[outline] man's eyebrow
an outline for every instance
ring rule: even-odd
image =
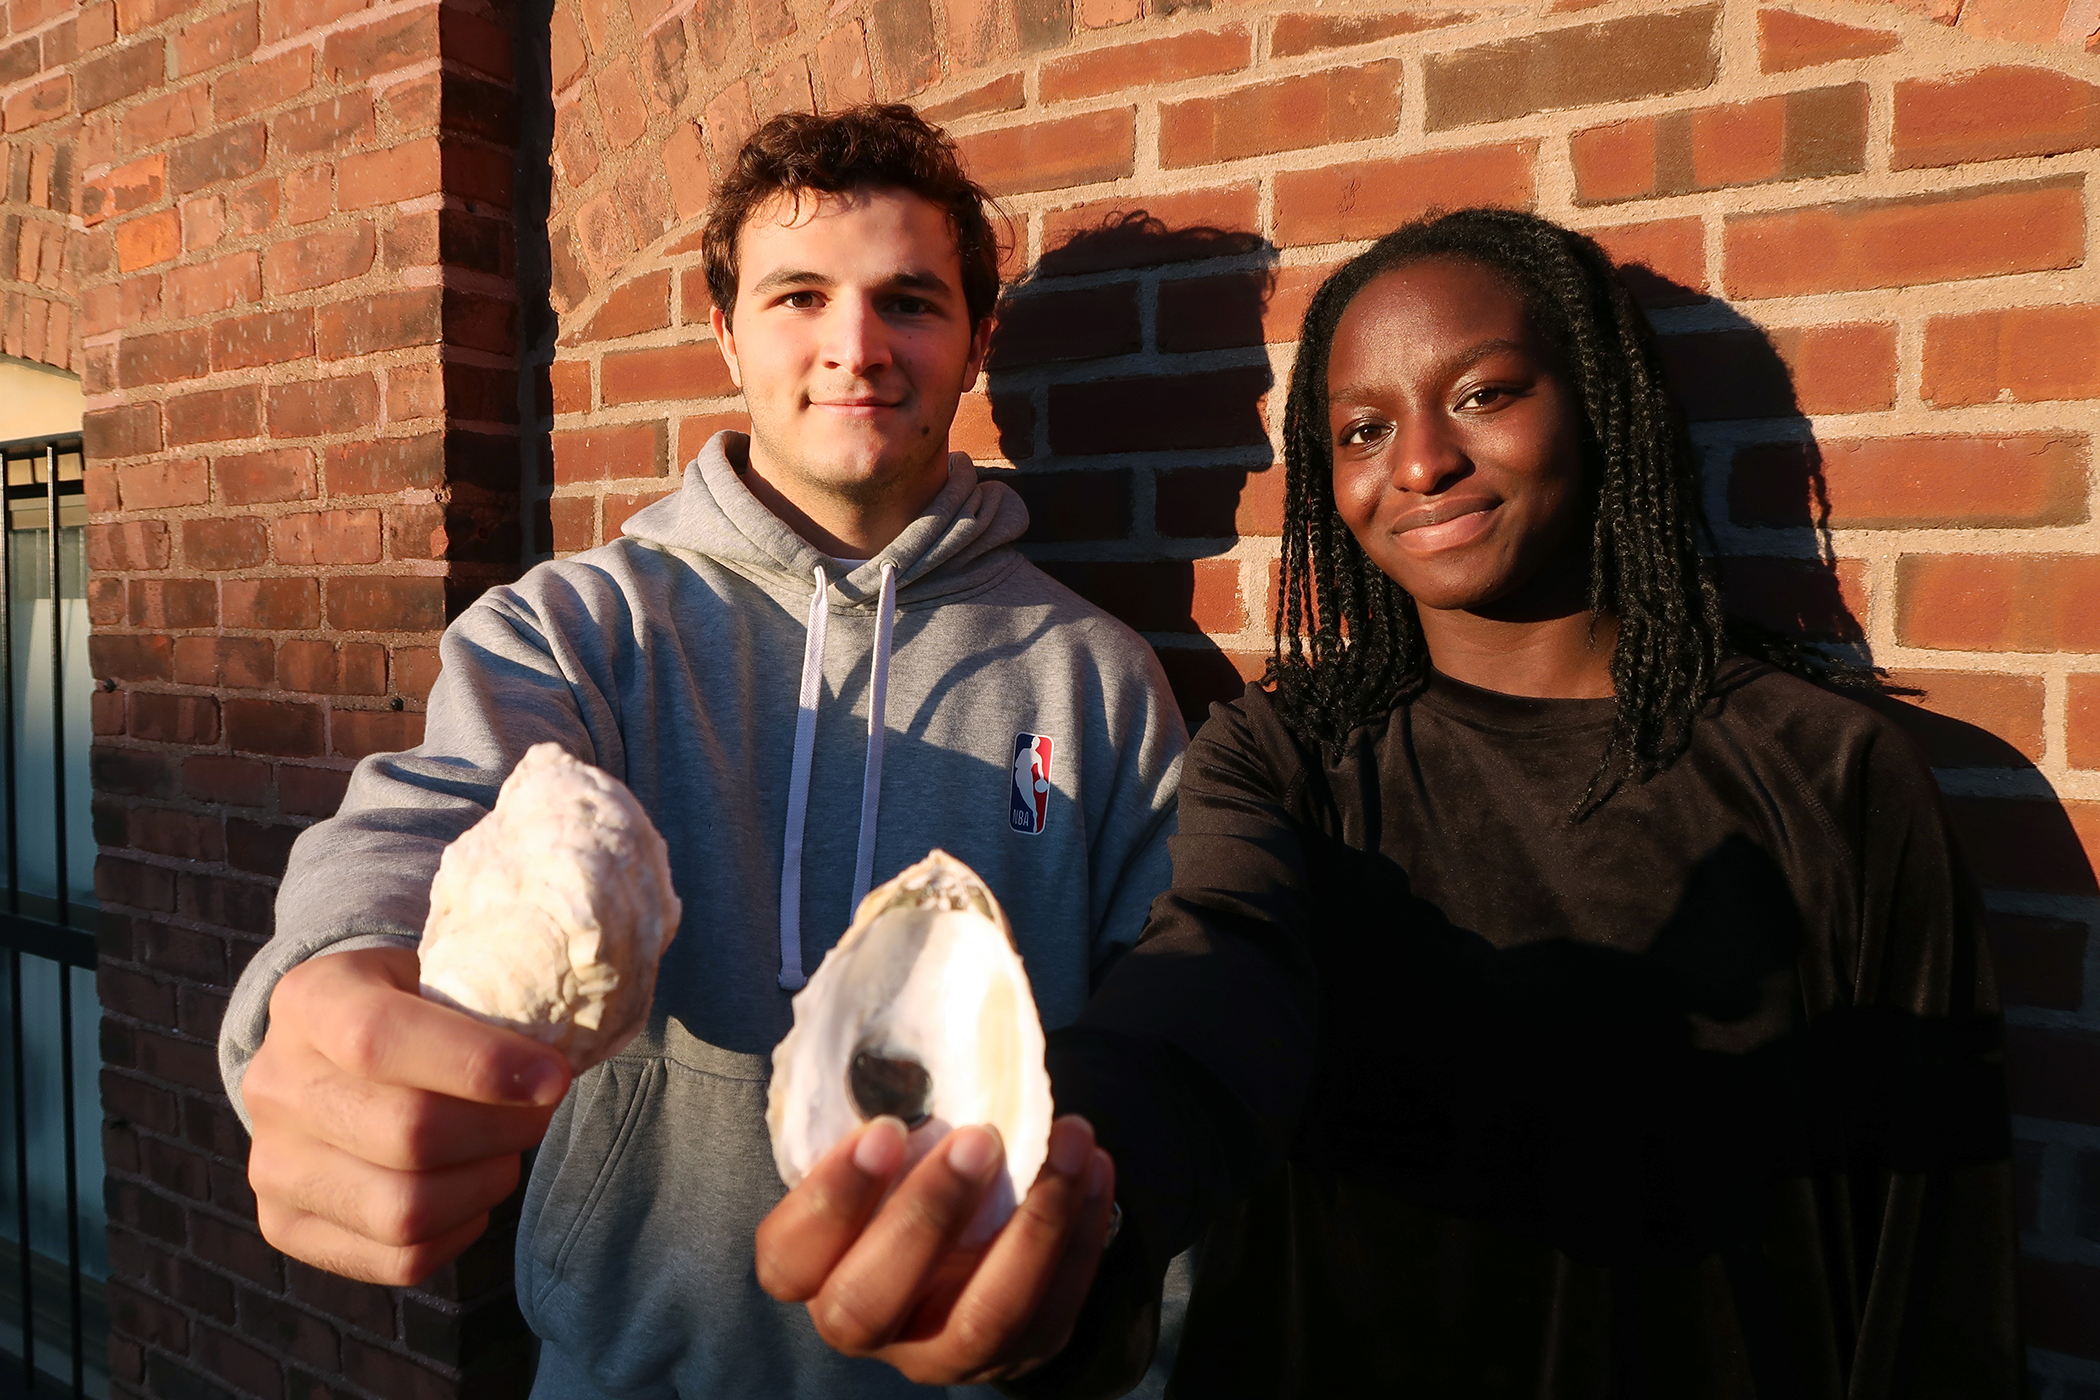
[[[755,294],[761,294],[783,287],[799,287],[803,286],[828,287],[834,285],[834,279],[814,270],[794,268],[781,268],[772,272],[755,284],[752,290]]]
[[[779,289],[808,287],[828,289],[837,285],[835,278],[815,270],[789,267],[774,270],[751,287],[753,295],[764,295]],[[881,280],[878,286],[890,290],[932,291],[953,295],[956,289],[945,279],[931,269],[905,268]]]

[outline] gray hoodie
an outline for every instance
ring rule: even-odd
[[[339,813],[297,840],[276,906],[276,934],[240,978],[221,1031],[221,1071],[238,1110],[242,1075],[266,1031],[269,994],[284,971],[319,952],[415,940],[441,849],[487,811],[502,780],[531,744],[550,740],[627,782],[666,838],[685,918],[664,960],[650,1025],[619,1057],[579,1077],[554,1118],[528,1184],[517,1255],[519,1304],[567,1373],[617,1397],[858,1397],[922,1393],[884,1365],[838,1357],[816,1337],[803,1308],[767,1299],[752,1274],[752,1233],[782,1194],[763,1121],[771,1049],[791,1024],[790,993],[846,927],[856,894],[941,845],[984,875],[1009,912],[1046,1027],[1074,1020],[1098,971],[1140,933],[1151,898],[1166,886],[1175,776],[1186,733],[1155,658],[1140,638],[1033,567],[1009,546],[1027,526],[1019,497],[954,455],[945,488],[886,550],[857,566],[827,559],[763,508],[738,479],[746,441],[726,432],[709,441],[674,495],[634,515],[618,542],[533,569],[517,585],[490,590],[447,629],[421,747],[360,762]],[[1049,783],[1031,806],[1017,766]],[[882,719],[871,728],[871,677]]]

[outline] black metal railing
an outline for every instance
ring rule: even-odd
[[[85,708],[90,685],[74,649],[84,645],[84,606],[68,624],[66,598],[85,599],[83,443],[78,434],[0,443],[5,521],[0,526],[0,573],[8,594],[0,606],[0,821],[4,821],[5,894],[0,913],[0,945],[6,949],[10,1115],[0,1126],[12,1132],[13,1219],[0,1222],[0,1348],[12,1353],[4,1390],[80,1397],[107,1395],[107,1325],[102,1282],[100,1114],[81,1112],[80,1092],[96,1083],[92,1048],[83,1076],[75,1012],[76,990],[93,1002],[96,950],[93,904],[75,889],[68,828],[82,817],[81,774],[91,724]],[[93,1238],[83,1240],[83,1156],[92,1167]],[[49,600],[48,638],[35,638],[36,603]],[[31,982],[55,989],[56,1012],[28,992]],[[40,639],[49,643],[43,666],[30,651]],[[19,636],[18,616],[31,613],[30,637]],[[38,680],[49,681],[45,698],[29,693]],[[33,845],[33,870],[25,870],[25,845]],[[93,1135],[82,1151],[82,1119]],[[54,1062],[58,1093],[48,1092]],[[27,725],[42,720],[33,742]]]

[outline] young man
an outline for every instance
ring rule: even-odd
[[[945,447],[957,399],[979,374],[999,282],[984,198],[940,135],[902,106],[772,120],[748,142],[710,210],[705,247],[717,338],[751,411],[751,435],[718,434],[688,468],[682,491],[630,519],[623,538],[490,591],[448,630],[421,748],[360,763],[340,812],[300,838],[281,889],[275,938],[240,980],[221,1036],[224,1079],[255,1135],[250,1170],[264,1235],[286,1252],[351,1276],[398,1284],[420,1279],[467,1247],[516,1182],[522,1151],[540,1143],[519,1231],[518,1300],[544,1344],[536,1396],[880,1396],[913,1389],[897,1370],[825,1347],[803,1308],[766,1297],[753,1275],[753,1231],[782,1194],[763,1125],[770,1050],[792,1021],[789,998],[846,925],[861,893],[939,844],[974,866],[1009,906],[1045,1024],[1069,1022],[1166,881],[1174,773],[1186,736],[1154,657],[1136,636],[1043,575],[1009,547],[1027,523],[1018,498]],[[665,835],[686,916],[664,962],[650,1025],[623,1054],[575,1080],[548,1049],[418,999],[415,948],[440,850],[482,815],[524,750],[546,739],[625,780]],[[1090,1277],[1109,1207],[1111,1169],[1081,1121],[1054,1130],[1050,1165],[1001,1247],[1015,1277],[1036,1277],[1047,1255]],[[930,1168],[975,1184],[998,1166],[997,1136],[965,1128],[928,1159]],[[1011,799],[1016,752],[1037,753],[1050,789],[1024,813]],[[862,1138],[871,1165],[902,1145],[881,1131]],[[1015,1341],[1015,1365],[1060,1339]]]

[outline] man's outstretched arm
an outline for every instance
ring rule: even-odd
[[[416,954],[405,948],[371,948],[315,957],[288,971],[271,995],[269,1028],[242,1081],[254,1132],[248,1173],[264,1238],[288,1255],[348,1277],[393,1285],[416,1284],[467,1249],[518,1182],[521,1151],[539,1142],[571,1079],[566,1059],[548,1047],[421,998]]]

